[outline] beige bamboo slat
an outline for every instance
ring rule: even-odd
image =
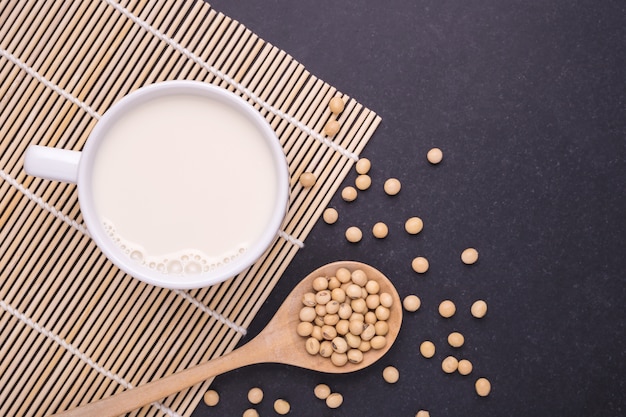
[[[95,362],[96,366],[137,385],[231,351],[243,335],[189,302],[196,301],[246,329],[298,251],[299,247],[279,236],[259,262],[222,284],[183,293],[151,287],[130,278],[113,267],[85,235],[49,213],[5,181],[0,183],[0,299]],[[330,115],[326,102],[340,92],[312,75],[287,53],[265,42],[238,22],[216,11],[203,1],[141,1],[123,3],[126,9],[207,63],[250,90],[257,98],[244,97],[266,117],[284,147],[292,179],[292,196],[283,228],[297,239],[304,240],[354,162],[277,114],[258,104],[259,99],[319,134]],[[241,91],[182,54],[175,46],[149,32],[107,3],[86,1],[68,2],[3,2],[0,11],[0,46],[54,85],[101,114],[124,95],[146,84],[171,79],[194,79],[209,82],[241,95]],[[32,142],[80,151],[97,120],[80,107],[37,80],[9,60],[0,57],[0,168],[29,191],[72,220],[82,223],[75,186],[26,177],[22,167],[23,153]],[[45,415],[108,396],[124,388],[57,343],[0,309],[0,340],[8,342],[0,347],[0,414]],[[342,131],[329,140],[358,155],[381,121],[376,115],[345,95],[346,109],[340,117]],[[190,415],[212,380],[207,381],[163,400],[163,404],[183,415]],[[297,182],[297,176],[306,169],[316,173],[319,184],[305,191]],[[130,415],[162,415],[154,406],[148,406]],[[2,399],[19,398],[19,404],[10,405]]]

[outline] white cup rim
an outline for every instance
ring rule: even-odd
[[[83,218],[92,238],[104,254],[120,269],[135,278],[152,285],[174,289],[190,289],[210,286],[224,281],[237,275],[255,263],[271,245],[278,235],[285,218],[289,197],[289,174],[284,151],[274,131],[269,124],[256,109],[237,95],[227,90],[204,82],[184,80],[175,80],[156,83],[138,89],[119,100],[99,120],[90,134],[82,151],[78,168],[77,183],[79,201]],[[91,192],[92,170],[94,160],[103,135],[124,109],[155,97],[181,93],[199,95],[212,98],[235,108],[248,118],[258,129],[267,144],[276,163],[278,184],[275,206],[272,216],[260,238],[242,254],[230,262],[210,271],[196,274],[187,274],[183,277],[164,273],[144,266],[128,257],[107,234],[97,213]]]

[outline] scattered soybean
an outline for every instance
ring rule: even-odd
[[[461,255],[461,259],[464,264],[470,265],[476,263],[478,260],[479,255],[477,250],[473,248],[468,248],[463,251]]]
[[[250,403],[254,404],[258,404],[262,401],[263,397],[263,392],[261,388],[257,387],[254,387],[249,390],[247,397]]]
[[[385,238],[388,234],[388,227],[385,223],[381,222],[377,222],[373,227],[372,232],[375,238],[381,239]]]
[[[423,357],[427,358],[431,358],[434,356],[436,348],[433,342],[427,340],[427,341],[422,342],[420,346],[420,352]]]
[[[361,230],[357,227],[355,226],[351,226],[346,230],[345,235],[346,239],[351,243],[355,243],[359,242],[362,238],[362,234]]]
[[[302,186],[306,188],[309,188],[315,185],[317,179],[315,175],[316,174],[314,174],[310,172],[303,172],[299,177],[299,181]]]
[[[391,178],[387,180],[386,180],[384,184],[384,189],[385,193],[391,196],[397,195],[400,192],[401,188],[401,184],[399,180],[395,178]]]
[[[488,396],[491,390],[491,385],[489,380],[483,377],[477,379],[475,383],[475,388],[476,392],[479,396],[484,397]]]
[[[447,339],[450,346],[457,348],[461,347],[464,343],[464,337],[461,333],[457,332],[453,332],[448,335],[448,339]]]
[[[396,383],[399,379],[399,373],[398,369],[392,366],[387,366],[383,371],[383,377],[386,382],[392,384]]]
[[[413,270],[418,273],[422,274],[428,271],[429,267],[429,263],[428,260],[424,257],[417,257],[415,258],[414,258],[411,265]]]
[[[408,219],[407,219],[405,223],[405,228],[406,232],[413,235],[417,234],[421,232],[423,228],[423,222],[421,218],[417,217],[412,217]]]
[[[323,213],[323,220],[328,224],[334,224],[338,219],[338,213],[336,209],[332,208],[327,208]]]
[[[360,190],[367,190],[371,185],[372,181],[370,176],[366,174],[361,174],[356,178],[355,183],[356,188]]]
[[[331,390],[329,386],[325,384],[318,384],[314,389],[314,395],[319,399],[324,400],[331,394]]]
[[[442,161],[443,157],[443,153],[441,149],[437,148],[433,148],[428,151],[427,155],[427,159],[432,165],[438,164]]]
[[[333,119],[330,119],[326,124],[324,128],[324,133],[328,136],[333,136],[337,134],[339,132],[340,128],[340,124],[337,120]]]
[[[334,409],[335,409],[341,406],[343,402],[343,396],[339,393],[331,393],[326,399],[326,404],[329,408]]]
[[[283,399],[276,399],[274,403],[274,409],[277,413],[281,415],[285,415],[289,413],[290,409],[290,403]]]
[[[356,170],[358,174],[364,175],[368,173],[370,171],[371,167],[371,162],[369,159],[365,158],[361,158],[357,161],[356,166]]]
[[[215,406],[219,403],[220,397],[218,392],[214,390],[209,390],[204,394],[203,399],[205,403],[205,404],[211,407]]]
[[[252,408],[245,410],[243,414],[242,413],[242,417],[259,417],[259,415],[258,411]]]
[[[456,307],[454,303],[450,300],[445,300],[440,303],[438,310],[440,315],[445,318],[449,318],[453,316],[454,315],[456,311]]]
[[[442,369],[444,372],[449,374],[455,372],[458,368],[458,361],[455,357],[451,356],[447,356],[442,362]]]
[[[351,186],[347,186],[342,190],[341,194],[342,198],[347,202],[351,202],[357,199],[358,193],[356,189]]]
[[[332,113],[336,115],[342,113],[345,107],[345,104],[342,98],[338,97],[333,97],[329,102],[329,107]]]
[[[458,372],[462,375],[468,375],[472,372],[473,368],[472,364],[469,360],[465,359],[461,359],[458,364]]]
[[[421,306],[421,302],[420,298],[415,295],[409,295],[404,298],[403,302],[403,306],[406,310],[410,312],[414,312],[418,310]]]
[[[487,303],[483,300],[477,300],[472,304],[471,309],[471,314],[476,318],[482,318],[486,315],[487,311]]]

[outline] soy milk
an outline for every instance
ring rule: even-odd
[[[92,181],[94,204],[107,233],[125,255],[139,263],[166,274],[195,274],[217,268],[243,254],[251,244],[260,238],[273,213],[277,194],[277,167],[267,143],[252,122],[229,106],[210,98],[187,93],[154,98],[127,111],[108,130],[95,158]]]

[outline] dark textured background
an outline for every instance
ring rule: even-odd
[[[333,376],[281,365],[257,365],[219,376],[212,385],[222,395],[218,407],[199,406],[194,416],[240,416],[249,405],[245,395],[252,386],[263,387],[266,399],[257,408],[262,416],[276,415],[271,406],[276,397],[288,399],[296,416],[414,416],[419,409],[429,409],[432,416],[626,416],[626,243],[626,28],[626,1],[390,0],[382,1],[276,0],[233,1],[213,0],[211,6],[245,25],[262,38],[288,52],[314,74],[380,114],[384,120],[362,155],[373,160],[372,187],[349,205],[336,196],[332,204],[340,212],[340,221],[331,227],[320,221],[253,323],[250,337],[262,328],[297,281],[319,265],[339,259],[361,260],[378,268],[393,280],[402,296],[414,292],[422,298],[422,309],[406,316],[398,341],[380,362],[356,374]],[[449,354],[471,359],[475,370],[469,377],[443,374],[439,362]],[[344,405],[334,412],[313,396],[313,386],[323,381],[345,396]],[[425,230],[416,237],[403,232],[403,220],[416,214],[425,220]],[[436,305],[447,297],[457,302],[458,314],[448,321],[437,316]],[[477,297],[489,301],[489,314],[482,322],[471,318],[468,308]],[[480,250],[480,262],[468,268],[459,261],[460,251],[470,245]],[[478,398],[472,386],[478,375],[490,378],[493,388],[490,397]],[[382,182],[391,176],[401,179],[404,188],[394,199],[383,194]],[[363,228],[364,240],[355,246],[346,242],[342,233],[352,224]],[[431,268],[424,276],[413,273],[409,263],[419,254],[430,259]],[[420,342],[431,338],[439,348],[434,359],[426,360],[417,353]],[[446,345],[446,335],[455,329],[466,335],[466,345],[456,351]],[[376,221],[384,221],[391,227],[388,239],[375,240],[369,231]],[[425,161],[426,151],[435,146],[444,149],[444,163],[433,167]],[[400,370],[400,381],[393,386],[382,381],[382,368],[391,364]],[[353,171],[344,184],[352,184],[356,175]]]

